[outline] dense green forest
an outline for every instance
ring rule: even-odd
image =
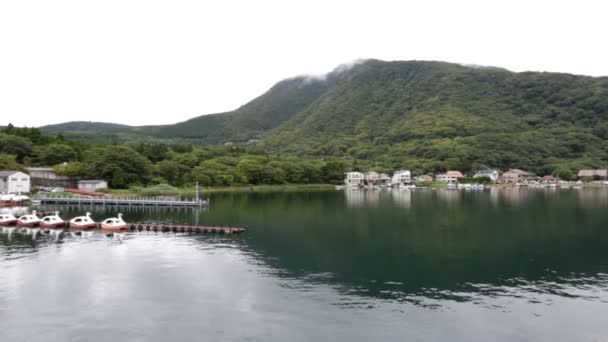
[[[542,174],[573,172],[581,168],[606,168],[608,164],[608,78],[532,72],[516,73],[497,68],[480,68],[440,62],[388,62],[368,60],[350,67],[340,67],[323,77],[296,77],[280,82],[264,94],[233,112],[201,116],[176,125],[136,127],[114,134],[108,131],[94,136],[116,142],[139,139],[187,142],[199,145],[255,144],[256,148],[274,154],[317,158],[340,158],[360,161],[382,169],[408,168],[416,173],[438,172],[448,169],[458,169],[465,172],[488,167],[503,169],[519,168]]]
[[[194,147],[190,145],[168,144],[157,142],[132,141],[119,144],[93,144],[65,138],[62,134],[54,134],[42,133],[38,128],[16,128],[11,125],[0,131],[0,170],[25,170],[25,166],[53,165],[58,174],[85,179],[107,179],[111,188],[122,188],[160,184],[167,184],[178,187],[190,186],[197,182],[204,186],[220,186],[274,184],[342,183],[344,170],[353,166],[353,162],[348,162],[332,159],[320,159],[300,158],[266,154],[262,151],[234,146],[220,146]]]

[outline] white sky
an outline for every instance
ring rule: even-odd
[[[598,76],[608,74],[608,0],[449,1],[428,0],[408,1],[240,1],[68,0],[0,0],[0,124],[39,125],[77,120],[114,122],[134,125],[174,123],[199,115],[232,110],[259,95],[283,78],[306,73],[318,74],[328,72],[339,64],[361,58],[374,58],[386,60],[434,60],[500,66],[515,71],[555,71]]]

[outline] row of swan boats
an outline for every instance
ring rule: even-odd
[[[16,217],[12,214],[0,214],[0,226],[9,226],[16,225],[17,227],[30,228],[62,229],[66,227],[79,230],[88,230],[97,228],[98,223],[93,220],[89,211],[83,216],[74,217],[66,223],[59,215],[59,212],[55,212],[54,214],[45,216],[41,218],[37,216],[37,212],[32,210],[32,213]],[[99,225],[102,230],[113,231],[126,231],[129,225],[123,220],[121,212],[117,217],[108,218],[101,222]]]

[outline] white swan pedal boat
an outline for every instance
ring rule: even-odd
[[[75,217],[69,221],[69,228],[72,229],[86,230],[95,228],[97,227],[97,223],[89,216],[91,215],[88,211],[85,216],[81,216]]]
[[[124,231],[128,230],[128,224],[123,220],[122,215],[123,214],[119,213],[117,218],[108,218],[101,223],[101,229],[105,231],[110,231],[115,232]]]
[[[36,214],[36,210],[32,211],[32,214],[22,215],[22,216],[18,218],[17,225],[19,227],[24,227],[28,228],[40,226],[39,225],[41,221],[40,219]]]
[[[54,215],[49,215],[42,218],[40,223],[40,227],[43,228],[63,228],[65,225],[65,221],[59,216],[59,212],[55,212]]]

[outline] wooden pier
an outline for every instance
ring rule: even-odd
[[[209,207],[209,199],[205,200],[185,200],[165,199],[136,197],[82,197],[61,197],[39,196],[34,198],[34,200],[40,201],[41,204],[57,204],[103,206],[133,206],[166,207]]]

